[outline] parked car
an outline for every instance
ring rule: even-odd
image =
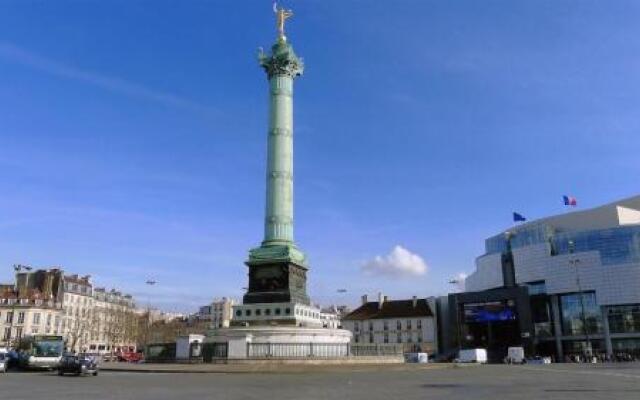
[[[118,361],[134,363],[138,363],[143,359],[143,355],[142,353],[132,352],[123,352],[118,354]]]
[[[62,376],[66,373],[78,375],[86,375],[90,374],[97,377],[99,368],[96,360],[94,357],[87,355],[79,354],[77,355],[67,355],[63,356],[58,367],[58,375]]]
[[[551,357],[545,357],[535,356],[535,357],[527,359],[526,362],[526,363],[531,364],[551,364]]]
[[[4,373],[7,372],[9,359],[8,358],[6,353],[2,352],[0,352],[0,373]]]

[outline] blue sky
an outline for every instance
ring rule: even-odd
[[[383,291],[393,298],[445,294],[450,276],[473,270],[474,258],[483,252],[483,240],[509,226],[512,210],[534,218],[562,212],[561,195],[573,194],[582,209],[638,193],[640,105],[640,4],[636,1],[441,1],[407,0],[385,1],[308,0],[285,2],[297,13],[287,26],[289,39],[306,62],[305,75],[296,82],[295,117],[296,240],[311,260],[309,291],[317,302],[356,302],[361,293]],[[257,46],[270,47],[275,35],[270,1],[61,0],[57,1],[0,0],[0,281],[10,281],[14,262],[43,267],[59,265],[71,272],[91,273],[97,283],[135,293],[140,302],[176,310],[191,310],[217,296],[241,297],[246,281],[246,251],[262,241],[267,91],[266,80],[256,61]],[[399,252],[386,256],[398,245],[426,264],[426,273],[392,273]],[[151,289],[143,284],[149,277],[160,282]]]

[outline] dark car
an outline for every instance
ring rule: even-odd
[[[81,375],[85,375],[90,374],[94,376],[98,376],[98,363],[94,357],[86,355],[64,355],[59,364],[58,371],[58,375],[70,374]]]

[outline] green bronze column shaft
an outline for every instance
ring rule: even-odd
[[[284,36],[279,36],[271,50],[271,54],[267,55],[261,51],[258,59],[268,76],[270,92],[266,188],[266,200],[263,242],[260,247],[250,251],[250,262],[268,262],[276,259],[293,261],[304,265],[304,254],[295,247],[293,235],[293,80],[303,73],[303,62],[296,55]]]
[[[286,74],[270,76],[270,99],[266,187],[266,203],[263,245],[278,244],[293,244],[293,105],[293,78]]]

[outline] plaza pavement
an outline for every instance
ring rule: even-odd
[[[300,363],[281,363],[277,361],[263,362],[257,361],[248,363],[210,364],[151,363],[147,364],[115,363],[101,363],[101,370],[113,372],[180,373],[299,373],[329,371],[370,371],[374,370],[397,371],[422,369],[463,368],[477,367],[476,365],[468,364],[457,366],[442,363],[422,364],[391,363],[387,364],[373,363],[345,364]]]
[[[399,399],[406,400],[442,399],[451,400],[466,399],[481,400],[528,399],[589,400],[593,399],[622,400],[640,398],[640,364],[583,365],[569,364],[551,365],[528,365],[522,366],[490,365],[467,368],[437,368],[412,365],[375,367],[369,366],[354,366],[320,370],[301,368],[294,372],[264,373],[159,373],[103,372],[97,377],[59,377],[54,373],[9,373],[0,377],[0,398],[15,400],[48,399],[89,400],[115,399],[122,400],[261,399],[287,400],[292,399],[349,399],[358,400]]]

